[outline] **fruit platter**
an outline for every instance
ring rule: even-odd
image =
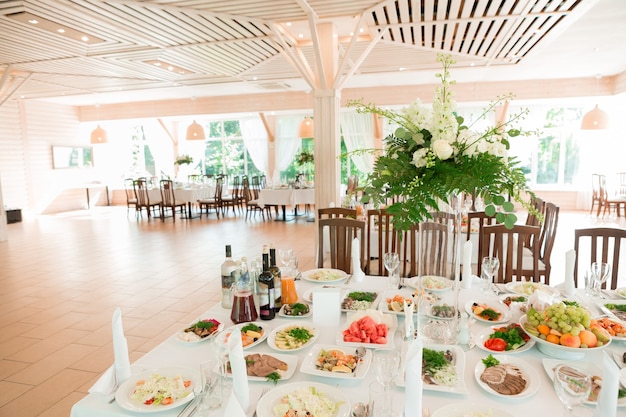
[[[603,349],[611,343],[611,335],[596,320],[592,319],[588,310],[575,304],[566,304],[562,302],[557,302],[550,305],[544,310],[540,310],[530,307],[527,313],[520,320],[520,325],[531,338],[537,342],[539,350],[548,355],[561,359],[582,359],[588,350]]]
[[[393,330],[397,325],[397,320],[396,316],[383,314],[381,311],[373,310],[366,310],[349,314],[344,325],[339,332],[337,339],[337,344],[352,346],[363,346],[371,348],[389,349],[393,348]]]

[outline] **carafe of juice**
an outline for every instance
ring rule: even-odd
[[[233,302],[231,312],[231,321],[236,324],[247,322],[256,321],[258,318],[258,313],[256,307],[251,283],[249,279],[241,277],[238,281],[234,283],[231,289],[233,294]]]
[[[294,279],[296,270],[293,268],[282,268],[283,273],[281,278],[282,300],[283,305],[286,304],[293,304],[298,302],[298,296],[295,285]]]

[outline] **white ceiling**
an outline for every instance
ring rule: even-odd
[[[301,74],[317,74],[318,49],[314,37],[319,24],[334,23],[338,39],[339,62],[346,62],[338,73],[347,80],[341,87],[357,87],[430,83],[439,67],[435,60],[436,52],[448,52],[458,57],[453,76],[459,82],[473,82],[610,76],[626,72],[626,0],[264,0],[0,0],[0,105],[7,100],[39,98],[74,105],[81,105],[284,91],[303,91],[320,86],[320,81],[312,78],[308,84]],[[158,60],[192,71],[187,74],[172,72],[148,63]],[[351,43],[351,32],[362,30],[358,42]],[[80,41],[81,34],[88,34],[93,43]],[[65,35],[55,31],[60,27],[66,28]],[[34,18],[40,21],[36,24],[28,23]]]

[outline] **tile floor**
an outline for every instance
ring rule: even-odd
[[[117,306],[121,307],[132,362],[137,359],[220,300],[219,267],[224,257],[224,244],[232,244],[234,257],[259,255],[263,244],[273,243],[278,247],[292,247],[298,256],[301,271],[314,267],[315,224],[302,217],[290,222],[261,221],[260,217],[249,220],[231,215],[219,220],[213,215],[194,220],[136,221],[134,214],[127,215],[125,207],[98,207],[92,210],[26,218],[20,223],[8,225],[8,241],[0,243],[0,417],[68,417],[72,405],[86,394],[88,389],[113,360],[110,326],[112,312]],[[552,284],[558,284],[562,274],[563,252],[573,246],[573,228],[599,224],[626,224],[622,219],[597,220],[581,212],[561,213],[554,252]]]

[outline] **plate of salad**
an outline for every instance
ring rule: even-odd
[[[326,384],[315,382],[296,382],[279,386],[271,390],[261,397],[258,402],[256,408],[256,415],[259,417],[269,417],[284,416],[290,409],[300,413],[307,411],[315,417],[348,417],[350,413],[351,407],[350,399],[347,394],[338,388]]]
[[[446,392],[456,394],[467,394],[467,389],[465,385],[464,371],[465,367],[465,354],[461,347],[455,345],[425,344],[423,350],[423,362],[422,367],[423,389],[429,391],[433,391]],[[401,371],[401,377],[397,379],[396,385],[404,387],[406,383],[405,378],[405,364],[403,360]]]
[[[355,311],[371,309],[375,309],[379,301],[379,293],[372,290],[349,290],[345,292],[341,306],[342,311],[346,312],[351,311]]]
[[[519,324],[512,323],[506,326],[491,326],[487,328],[478,336],[477,345],[485,351],[494,353],[511,354],[521,353],[530,349],[534,346],[535,341],[526,334]]]
[[[200,319],[186,327],[186,328],[180,331],[176,334],[177,340],[183,343],[196,343],[212,339],[214,337],[224,329],[224,325],[215,319]]]
[[[116,402],[123,408],[129,411],[141,413],[148,413],[159,412],[182,406],[193,399],[193,387],[202,383],[199,371],[190,368],[178,367],[162,367],[131,377],[122,383],[118,388],[115,395]]]

